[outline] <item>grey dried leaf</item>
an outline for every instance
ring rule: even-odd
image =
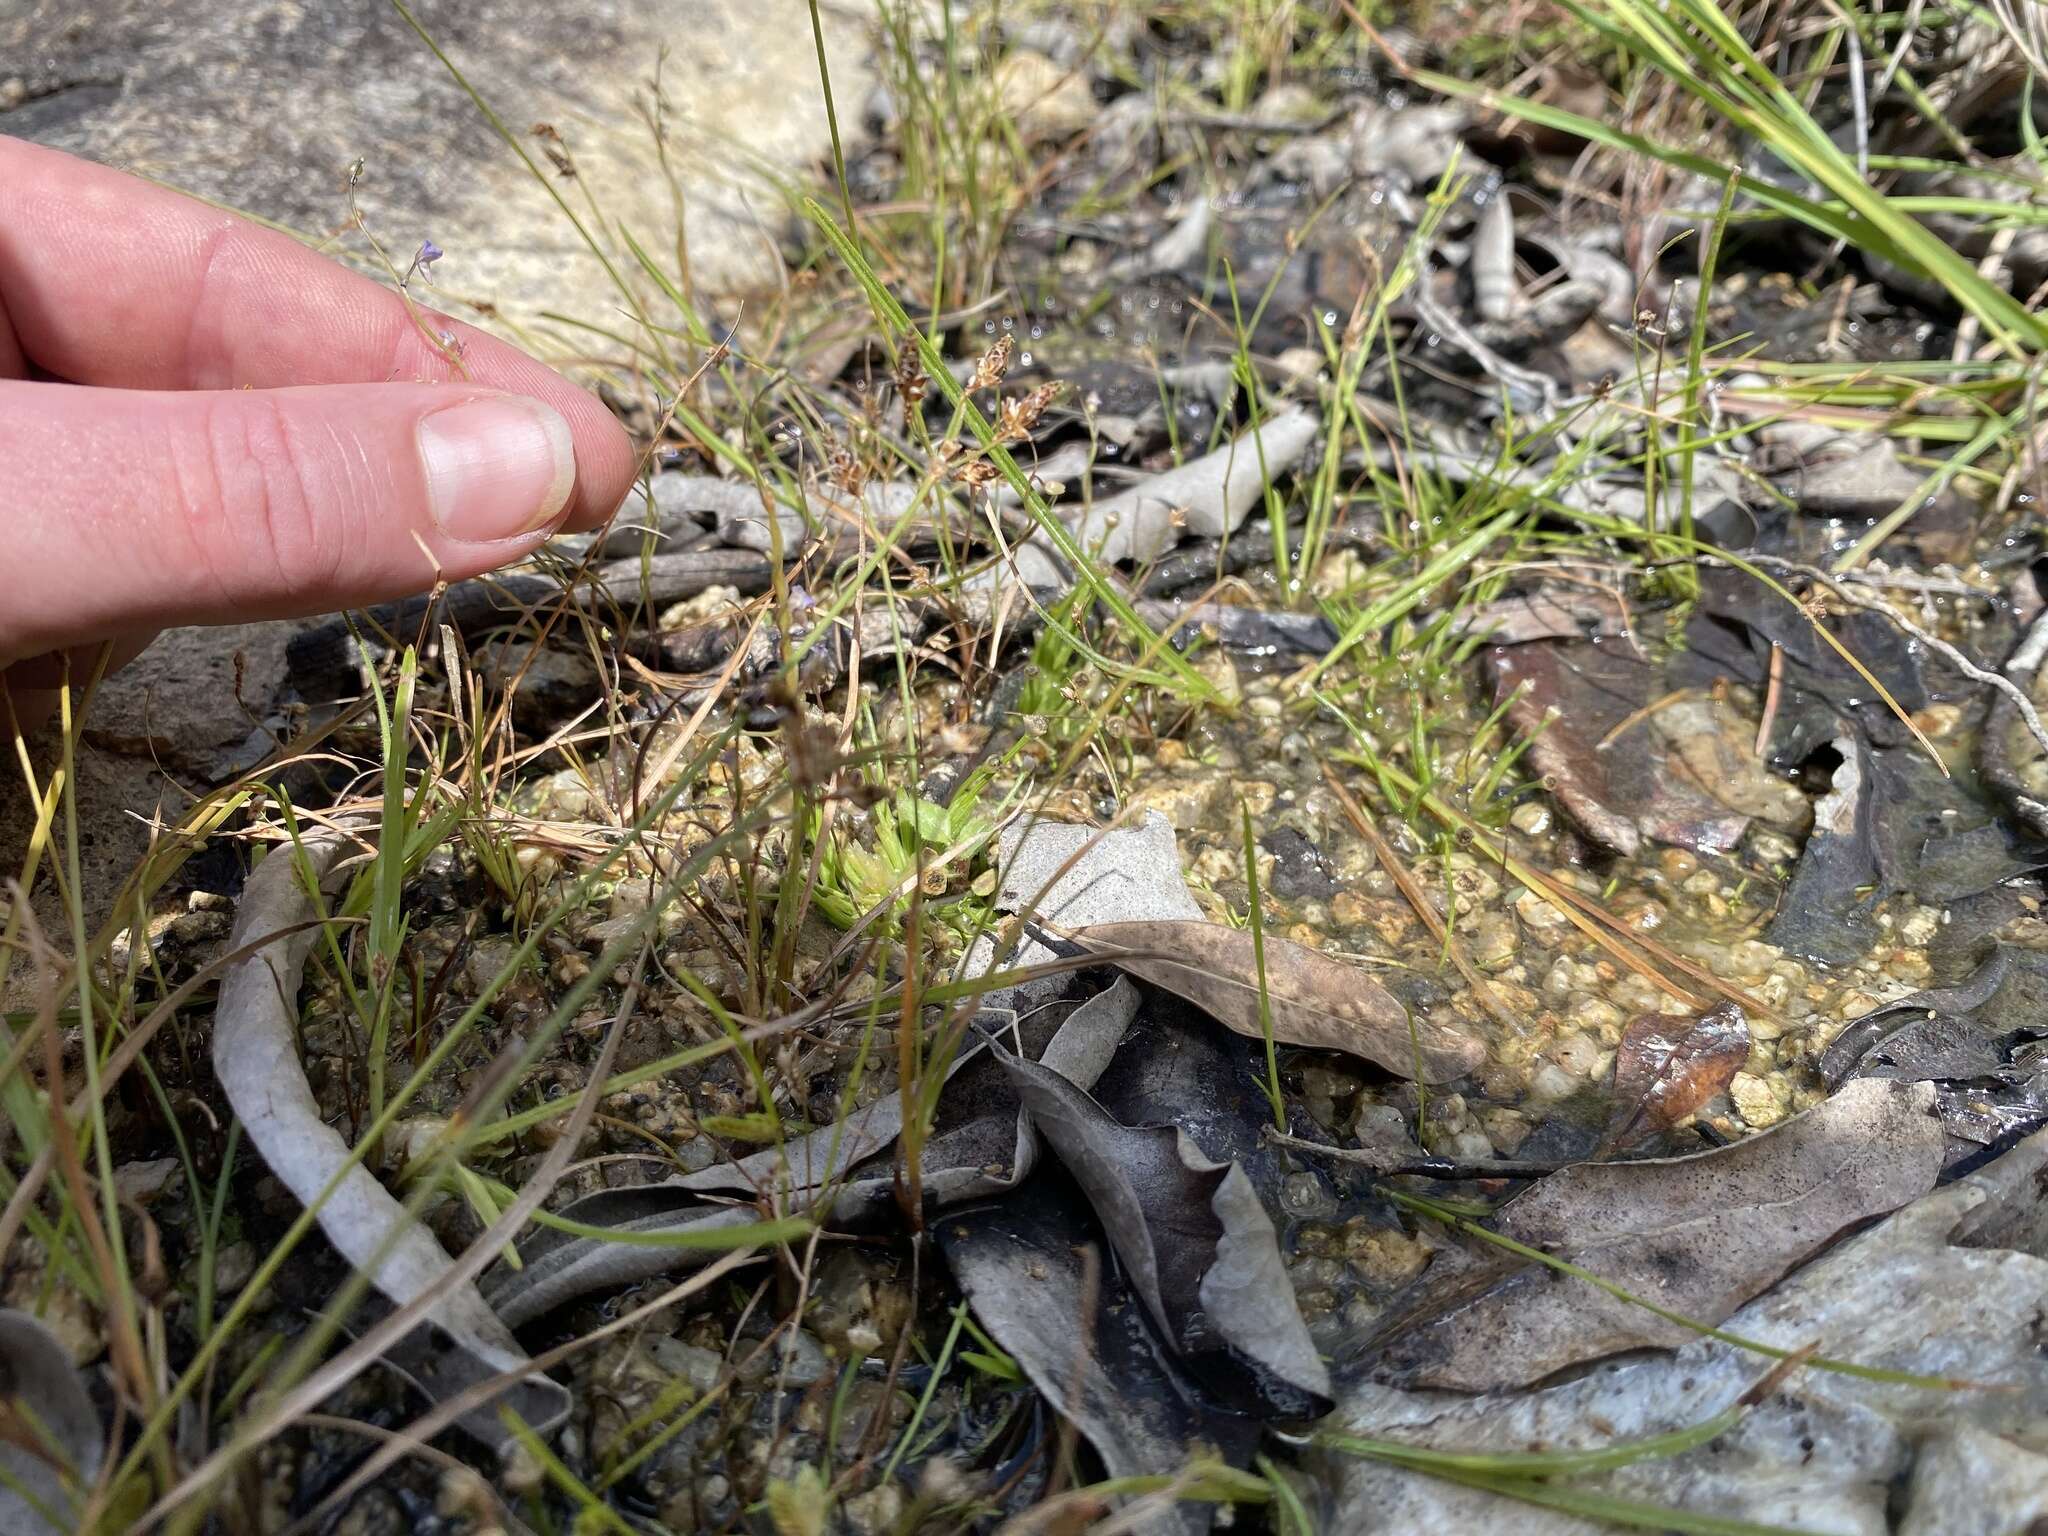
[[[1574,1165],[1543,1180],[1503,1210],[1497,1224],[1503,1235],[1545,1251],[1664,1309],[1701,1324],[1714,1325],[1850,1227],[1895,1209],[1931,1189],[1942,1167],[1944,1140],[1931,1085],[1859,1080],[1812,1109],[1734,1146],[1686,1158]],[[1673,1347],[1694,1338],[1692,1330],[1532,1261],[1495,1258],[1491,1250],[1453,1283],[1429,1271],[1417,1283],[1415,1305],[1383,1326],[1366,1353],[1382,1378],[1404,1385],[1484,1392],[1527,1385],[1568,1366],[1640,1347]]]
[[[2048,1460],[2039,1453],[2038,1428],[2048,1407],[2048,1356],[2042,1352],[2038,1321],[2048,1308],[2048,1132],[2038,1132],[1989,1165],[1942,1186],[1808,1262],[1725,1320],[1726,1333],[1794,1348],[1818,1341],[1826,1354],[1867,1367],[1987,1386],[1945,1390],[1816,1369],[1803,1372],[1754,1409],[1736,1430],[1674,1457],[1653,1457],[1574,1483],[1592,1495],[1625,1497],[1707,1518],[1813,1531],[1895,1532],[1897,1536],[2010,1536],[2048,1515]],[[1458,1453],[1596,1449],[1698,1425],[1749,1392],[1767,1361],[1721,1338],[1695,1337],[1672,1352],[1647,1352],[1520,1391],[1453,1397],[1362,1382],[1340,1404],[1344,1431]],[[1493,1530],[1584,1536],[1611,1528],[1383,1464],[1333,1456],[1319,1466],[1334,1497],[1323,1528],[1402,1535]]]
[[[45,1324],[27,1312],[0,1308],[0,1536],[46,1536],[65,1527],[51,1525],[37,1506],[62,1515],[75,1509],[98,1473],[105,1450],[101,1420],[66,1349]]]
[[[1481,321],[1505,322],[1515,313],[1518,296],[1514,270],[1515,248],[1515,226],[1507,195],[1502,191],[1495,193],[1480,211],[1472,239],[1470,270],[1474,311]]]
[[[1274,1039],[1282,1043],[1343,1052],[1365,1058],[1393,1073],[1428,1083],[1448,1082],[1475,1070],[1486,1059],[1483,1042],[1411,1014],[1401,1003],[1364,972],[1282,938],[1267,936],[1264,943],[1266,991]],[[1202,921],[1101,922],[1072,931],[1071,937],[1110,964],[1192,1002],[1234,1032],[1263,1039],[1258,966],[1251,932]]]
[[[247,882],[228,944],[232,951],[278,935],[225,972],[212,1034],[216,1079],[263,1160],[301,1203],[312,1204],[333,1184],[316,1215],[331,1244],[396,1306],[405,1306],[439,1279],[453,1262],[440,1244],[352,1155],[341,1135],[325,1121],[308,1084],[298,1053],[297,1000],[304,963],[319,931],[306,925],[320,915],[300,881],[291,847],[273,849]],[[450,1396],[486,1378],[530,1367],[529,1357],[471,1283],[449,1290],[426,1315],[454,1347],[443,1347],[417,1330],[403,1353],[406,1367],[433,1398]],[[462,1418],[464,1426],[493,1447],[517,1443],[499,1416],[508,1405],[538,1432],[548,1433],[568,1415],[570,1401],[567,1389],[535,1373]],[[325,882],[353,843],[340,831],[319,830],[303,838],[302,849],[314,879]]]

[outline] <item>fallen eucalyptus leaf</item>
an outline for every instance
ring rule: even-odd
[[[1083,1190],[1094,1208],[1130,1284],[1184,1369],[1237,1411],[1287,1419],[1317,1418],[1329,1408],[1329,1379],[1294,1302],[1273,1227],[1248,1179],[1236,1164],[1213,1162],[1176,1126],[1123,1127],[1060,1073],[997,1050],[1033,1123]]]
[[[1269,935],[1264,942],[1266,993],[1274,1040],[1287,1044],[1343,1052],[1365,1058],[1398,1075],[1430,1083],[1448,1082],[1475,1070],[1486,1059],[1482,1042],[1410,1014],[1402,1004],[1364,972],[1287,940]],[[1101,922],[1074,929],[1069,936],[1106,962],[1192,1002],[1234,1032],[1263,1039],[1258,966],[1251,932],[1199,921]]]
[[[2048,1207],[2039,1194],[2048,1172],[2048,1132],[2038,1132],[1992,1164],[1943,1186],[1820,1255],[1725,1319],[1724,1333],[1781,1350],[1812,1349],[1867,1369],[1961,1382],[1950,1390],[1808,1367],[1786,1381],[1730,1431],[1688,1451],[1552,1484],[1649,1502],[1703,1520],[1740,1520],[1836,1536],[2013,1536],[2048,1512],[2048,1472],[2037,1436],[2048,1415],[2048,1361],[2040,1347],[2038,1319],[2048,1310]],[[1595,1450],[1700,1424],[1733,1404],[1755,1383],[1764,1359],[1724,1338],[1697,1337],[1669,1353],[1638,1355],[1533,1390],[1472,1396],[1360,1382],[1346,1393],[1338,1416],[1345,1431],[1456,1453]],[[1322,1528],[1401,1536],[1510,1529],[1520,1536],[1606,1536],[1612,1527],[1381,1463],[1320,1454],[1314,1469],[1334,1496]]]
[[[999,884],[993,903],[999,912],[1027,914],[1068,927],[1130,918],[1199,919],[1202,915],[1185,883],[1173,825],[1157,811],[1148,811],[1136,825],[1107,828],[1021,817],[1003,826],[998,841]],[[1020,1014],[1069,989],[1070,977],[1056,976],[1027,981],[987,996],[986,1006],[1015,1008]],[[1026,969],[1058,958],[1058,952],[1025,933],[1002,964],[1004,969]],[[964,965],[967,976],[979,976],[996,966],[995,941],[985,935],[976,940]]]
[[[1751,1049],[1750,1031],[1740,1006],[1726,1001],[1689,1020],[1652,1013],[1641,1015],[1626,1025],[1616,1053],[1612,1087],[1614,1110],[1602,1144],[1610,1151],[1623,1148],[1647,1135],[1670,1128],[1696,1112],[1729,1084],[1746,1063]]]
[[[1700,784],[1653,729],[1655,705],[1664,690],[1657,670],[1621,642],[1536,641],[1492,647],[1488,653],[1498,699],[1506,705],[1509,720],[1530,743],[1529,755],[1563,810],[1595,841],[1625,855],[1638,852],[1646,838],[1709,853],[1724,852],[1738,843],[1751,818],[1713,795],[1714,784]]]
[[[46,1325],[27,1312],[0,1308],[0,1536],[45,1536],[77,1527],[71,1516],[99,1472],[105,1448],[100,1417],[66,1349]],[[45,1511],[67,1522],[53,1525]]]
[[[1895,1209],[1930,1189],[1941,1170],[1944,1142],[1931,1087],[1865,1080],[1768,1131],[1723,1149],[1683,1158],[1572,1166],[1544,1179],[1503,1209],[1496,1224],[1502,1235],[1581,1268],[1647,1302],[1703,1325],[1717,1325],[1739,1306],[1856,1223]],[[1634,1348],[1678,1345],[1694,1337],[1692,1330],[1537,1262],[1488,1252],[1455,1277],[1427,1270],[1413,1289],[1411,1306],[1385,1323],[1362,1350],[1378,1378],[1402,1385],[1485,1391],[1526,1385],[1565,1367]]]
[[[315,1214],[335,1249],[397,1307],[407,1305],[453,1263],[438,1241],[352,1155],[344,1139],[323,1119],[300,1062],[297,1039],[298,993],[304,962],[318,935],[316,906],[301,883],[294,850],[276,847],[248,879],[228,942],[230,950],[262,944],[223,975],[213,1029],[213,1062],[221,1088],[264,1161],[300,1202],[311,1205],[332,1183],[333,1189]],[[431,1327],[415,1330],[403,1354],[404,1366],[437,1401],[500,1373],[517,1373],[532,1362],[472,1283],[450,1289],[427,1313]],[[568,1416],[568,1390],[543,1376],[530,1375],[463,1417],[462,1425],[486,1443],[502,1449],[518,1443],[499,1416],[509,1406],[536,1432],[548,1433]],[[353,843],[343,831],[321,830],[306,834],[299,847],[314,879],[326,883]]]

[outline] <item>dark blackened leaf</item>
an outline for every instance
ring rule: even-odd
[[[1937,1014],[1912,1020],[1864,1055],[1855,1068],[1855,1077],[1908,1081],[1963,1081],[2003,1078],[2009,1069],[1997,1040],[1965,1018]]]
[[[1823,638],[1806,612],[1760,587],[1752,577],[1734,570],[1702,571],[1700,597],[1687,631],[1689,650],[1674,662],[1675,683],[1709,682],[1730,675],[1761,689],[1768,685],[1773,645],[1779,650],[1779,700],[1765,754],[1781,768],[1796,769],[1814,749],[1839,732],[1838,718],[1854,719],[1865,740],[1877,747],[1912,745],[1911,732],[1874,691],[1869,681]],[[1968,697],[1975,688],[1879,613],[1857,609],[1828,615],[1826,629],[1878,679],[1907,713],[1942,699]]]
[[[2012,952],[2002,945],[1995,948],[1967,979],[1956,986],[1925,989],[1876,1008],[1847,1023],[1825,1049],[1819,1064],[1822,1077],[1831,1090],[1859,1073],[1860,1064],[1869,1052],[1912,1023],[1932,1017],[1964,1017],[1974,1014],[2001,989],[2012,969]]]
[[[1157,629],[1172,632],[1176,644],[1184,649],[1202,643],[1214,643],[1229,650],[1257,658],[1321,656],[1336,646],[1340,637],[1335,627],[1324,615],[1221,603],[1212,600],[1186,604],[1145,599],[1137,604],[1138,614]]]
[[[1295,1303],[1272,1224],[1244,1172],[1234,1163],[1213,1162],[1175,1126],[1125,1127],[1061,1074],[998,1051],[1033,1122],[1083,1191],[1100,1220],[1123,1273],[1183,1370],[1236,1411],[1289,1420],[1314,1419],[1329,1410],[1329,1379]]]
[[[1205,1451],[1238,1468],[1249,1464],[1260,1431],[1255,1420],[1216,1409],[1167,1355],[1126,1282],[1102,1252],[1101,1235],[1081,1197],[1066,1180],[1041,1175],[1001,1201],[951,1212],[933,1227],[941,1251],[982,1328],[1012,1357],[1053,1410],[1069,1418],[1094,1448],[1110,1477],[1169,1476]],[[1186,1501],[1140,1528],[1145,1536],[1200,1535],[1212,1527],[1216,1505]]]
[[[1667,1130],[1694,1113],[1725,1088],[1747,1062],[1751,1043],[1745,1016],[1738,1005],[1726,1001],[1691,1019],[1646,1013],[1628,1023],[1617,1050],[1612,1087],[1614,1106],[1604,1143],[1609,1151],[1621,1149],[1654,1132]]]
[[[1821,1058],[1821,1070],[1828,1083],[1867,1078],[1935,1084],[1939,1116],[1956,1143],[1951,1153],[1963,1156],[2039,1126],[2048,1116],[2048,1043],[2037,1037],[2048,1032],[2048,971],[2035,954],[2000,947],[1965,981],[1955,986],[1929,989],[1871,1011],[1846,1025]]]
[[[1835,739],[1840,758],[1829,791],[1816,802],[1813,827],[1779,911],[1763,935],[1768,943],[1827,964],[1845,964],[1861,956],[1876,938],[1877,862],[1872,833],[1868,758],[1859,738],[1851,731]]]
[[[1885,889],[1910,893],[1926,905],[1940,905],[1979,893],[2048,864],[2048,847],[2005,824],[1990,804],[1957,779],[1943,775],[1922,751],[1906,747],[1876,749],[1870,753],[1871,785],[1869,797],[1873,847]]]
[[[1503,1209],[1496,1224],[1503,1235],[1558,1257],[1696,1324],[1714,1325],[1850,1227],[1903,1205],[1932,1187],[1942,1167],[1944,1140],[1931,1085],[1862,1081],[1771,1130],[1720,1150],[1686,1158],[1575,1165],[1545,1179]],[[1568,1366],[1641,1347],[1674,1347],[1696,1337],[1691,1329],[1539,1264],[1487,1247],[1455,1278],[1425,1270],[1409,1307],[1395,1314],[1368,1344],[1362,1363],[1397,1385],[1478,1392],[1525,1386]]]
[[[1282,1043],[1343,1052],[1363,1057],[1398,1075],[1436,1084],[1461,1077],[1484,1063],[1483,1043],[1416,1016],[1363,971],[1286,940],[1268,936],[1264,943],[1266,990],[1274,1039]],[[1258,967],[1251,932],[1198,921],[1098,923],[1074,930],[1071,937],[1110,964],[1192,1002],[1229,1029],[1252,1038],[1263,1037]]]

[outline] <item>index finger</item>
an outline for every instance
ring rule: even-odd
[[[0,326],[10,325],[22,358],[71,382],[115,388],[182,390],[383,382],[467,382],[538,397],[570,424],[579,471],[571,526],[588,526],[610,515],[631,487],[635,465],[630,440],[601,402],[519,350],[457,320],[408,308],[398,295],[312,252],[294,240],[123,173],[0,135]],[[452,338],[463,365],[454,365],[420,330],[421,319]]]

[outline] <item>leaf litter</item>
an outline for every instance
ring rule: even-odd
[[[808,1245],[776,1249],[775,1283],[521,1388],[541,1434],[572,1410],[538,1524],[620,1511],[673,1528],[904,1528],[887,1476],[906,1460],[948,1519],[941,1469],[974,1468],[974,1519],[1097,1511],[1139,1527],[1208,1529],[1220,1503],[1281,1500],[1286,1475],[1248,1472],[1336,1399],[1334,1422],[1458,1447],[1585,1449],[1553,1475],[1506,1462],[1484,1473],[1546,1508],[1384,1467],[1320,1469],[1340,1511],[1385,1529],[1574,1529],[1633,1500],[1811,1529],[2012,1529],[2040,1516],[2016,1318],[2038,1311],[2023,1190],[2048,1100],[2040,1035],[2040,765],[2015,753],[2040,655],[2006,568],[2035,545],[1963,494],[1947,398],[1891,378],[1971,347],[1844,268],[1827,305],[1775,301],[1745,261],[1711,294],[1672,244],[1580,200],[1530,218],[1552,154],[1599,182],[1604,85],[1573,128],[1344,84],[1306,102],[1291,69],[1244,113],[1182,108],[1178,34],[1106,32],[1165,88],[1135,91],[1064,21],[1034,17],[1010,58],[1023,143],[1089,130],[988,247],[959,212],[943,295],[895,262],[874,291],[930,321],[896,362],[837,314],[790,392],[737,389],[718,358],[619,407],[663,463],[606,534],[558,542],[539,567],[304,632],[291,648],[296,686],[354,752],[344,699],[386,660],[376,630],[442,634],[449,721],[488,699],[533,777],[506,803],[441,804],[462,847],[421,866],[404,908],[413,1043],[465,989],[507,982],[488,1023],[505,1062],[618,933],[641,930],[673,995],[655,998],[567,1191],[480,1282],[447,1290],[424,1354],[390,1356],[451,1413],[539,1339],[767,1218]],[[236,936],[281,936],[225,986],[213,1034],[219,1079],[263,1162],[392,1305],[415,1308],[510,1187],[613,1058],[598,1015],[558,1019],[494,1150],[402,1204],[350,1157],[364,1042],[288,932],[287,859],[273,853],[245,891]],[[777,824],[670,910],[651,911],[634,886],[758,795]],[[571,868],[626,839],[636,871],[513,976],[512,944]],[[1991,284],[2033,284],[2038,241],[1940,213]],[[721,751],[681,821],[641,822],[688,740],[709,718]],[[918,160],[853,146],[863,203],[975,207],[896,184]],[[1697,322],[1695,352],[1754,335],[1744,374],[1690,378],[1661,347]],[[853,1436],[816,1430],[824,1381],[874,1410]],[[1948,1393],[1836,1369],[1876,1359],[1970,1386]],[[1751,176],[1728,189],[1747,220],[1800,210]],[[1036,311],[961,275],[996,271],[1055,301]],[[1811,383],[1816,355],[1850,368],[1852,404]],[[1713,206],[1713,177],[1671,188],[1673,206]],[[1766,1386],[1734,1338],[1776,1341]],[[518,1439],[481,1409],[465,1425],[502,1449]],[[1111,1496],[1075,1486],[1098,1471],[1145,1482]],[[739,1365],[767,1351],[782,1363],[758,1392]],[[1334,1140],[1369,1181],[1304,1150]],[[976,1378],[946,1352],[977,1327]],[[876,118],[915,131],[902,95]],[[1711,389],[1712,441],[1688,418]]]
[[[1546,1177],[1501,1209],[1496,1230],[1504,1237],[1589,1272],[1637,1300],[1561,1280],[1546,1264],[1478,1246],[1463,1266],[1432,1264],[1412,1305],[1360,1344],[1357,1365],[1377,1378],[1409,1386],[1487,1392],[1530,1385],[1559,1370],[1631,1349],[1682,1345],[1697,1330],[1652,1312],[1644,1303],[1711,1327],[1846,1230],[1926,1193],[1941,1170],[1944,1141],[1928,1088],[1874,1083],[1857,1085],[1747,1142],[1684,1158],[1576,1165]]]

